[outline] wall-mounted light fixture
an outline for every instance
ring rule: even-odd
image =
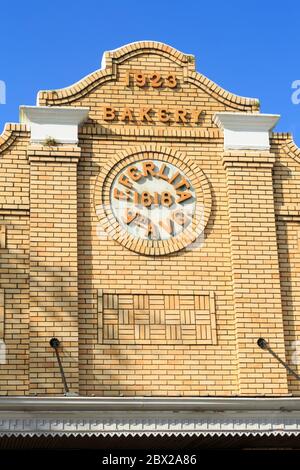
[[[55,350],[55,352],[57,359],[63,384],[64,388],[64,393],[66,396],[70,394],[69,387],[68,387],[65,375],[60,356],[59,351],[60,342],[58,338],[53,337],[49,342],[51,347]]]
[[[260,337],[257,341],[257,344],[261,349],[266,350],[284,367],[285,367],[286,370],[298,380],[300,381],[300,375],[295,372],[292,368],[275,353],[264,338]]]

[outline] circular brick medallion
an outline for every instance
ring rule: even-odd
[[[210,215],[211,207],[211,194],[208,181],[202,170],[194,163],[190,161],[180,152],[156,146],[148,148],[133,149],[126,155],[119,156],[107,163],[98,176],[96,183],[94,195],[95,209],[102,226],[110,237],[130,250],[147,255],[161,255],[171,253],[183,249],[195,241],[203,231]]]

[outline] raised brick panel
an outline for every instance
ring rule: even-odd
[[[78,297],[77,264],[77,165],[79,152],[77,148],[59,148],[50,152],[33,147],[29,152],[30,164],[30,389],[32,393],[62,393],[62,383],[54,352],[49,345],[49,340],[53,337],[58,337],[62,344],[62,360],[70,390],[74,392],[78,391]]]
[[[224,154],[224,163],[227,173],[232,269],[235,302],[237,357],[239,376],[239,392],[246,395],[263,393],[267,394],[278,393],[283,394],[288,392],[286,371],[273,357],[262,352],[257,346],[257,339],[264,336],[281,357],[285,357],[282,310],[274,203],[272,173],[274,158],[271,154],[256,152],[252,153],[237,152]]]

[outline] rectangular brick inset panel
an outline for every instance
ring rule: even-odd
[[[216,344],[217,340],[216,332],[215,309],[214,293],[203,293],[175,295],[169,294],[118,294],[116,290],[105,293],[98,289],[98,331],[102,333],[98,335],[99,341],[107,344],[111,343],[130,344],[158,344],[162,341],[166,344]]]

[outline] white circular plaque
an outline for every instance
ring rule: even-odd
[[[110,202],[112,211],[119,224],[131,235],[136,238],[148,240],[167,240],[182,233],[192,222],[196,204],[195,190],[192,183],[182,170],[170,163],[154,159],[137,161],[122,168],[114,178],[110,191]]]

